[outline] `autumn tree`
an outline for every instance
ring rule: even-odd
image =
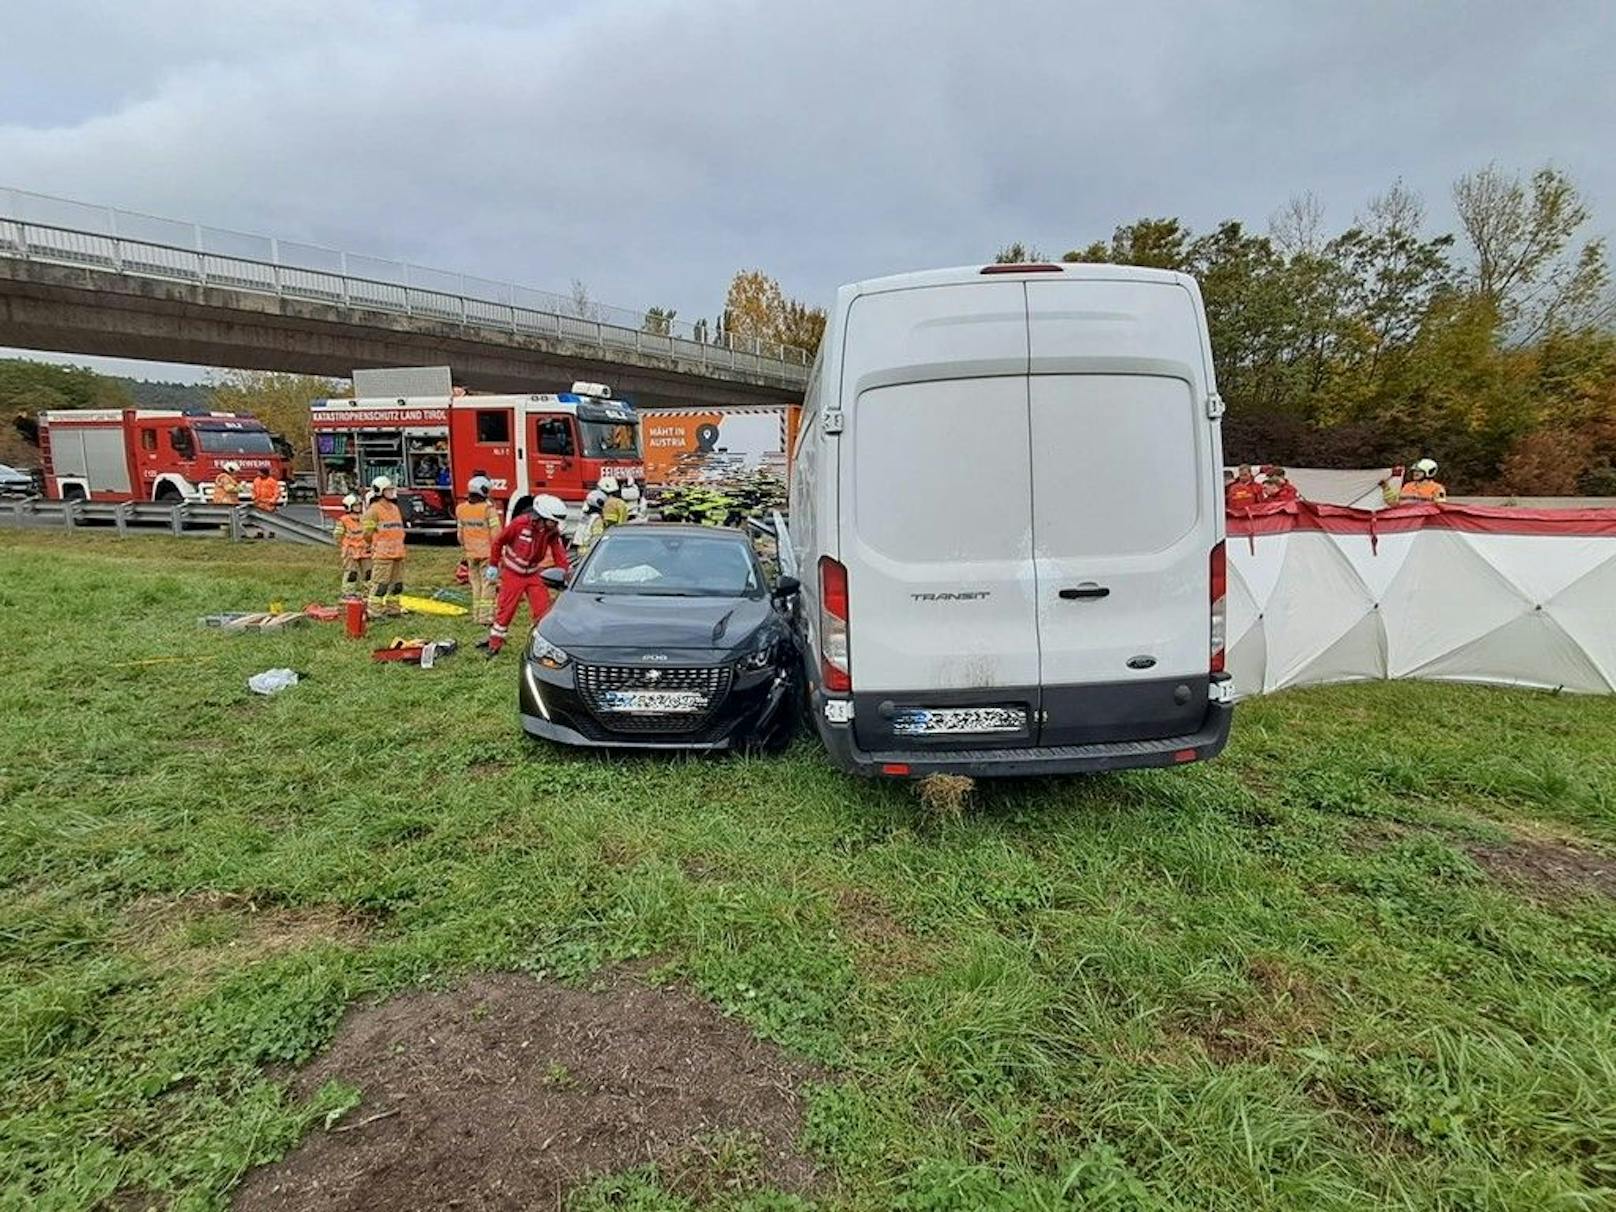
[[[1015,264],[1038,263],[1044,260],[1043,254],[1035,247],[1016,241],[1001,248],[995,255],[995,264]]]
[[[674,322],[677,314],[676,309],[653,306],[646,311],[642,325],[643,332],[665,337],[672,335]]]
[[[1453,190],[1454,203],[1473,258],[1469,273],[1473,290],[1492,301],[1511,341],[1523,345],[1558,330],[1588,329],[1611,320],[1605,240],[1596,237],[1575,245],[1575,236],[1591,216],[1576,187],[1566,175],[1548,166],[1536,171],[1528,183],[1492,165],[1458,179]]]
[[[776,280],[758,270],[744,270],[736,273],[727,292],[720,331],[733,337],[748,338],[803,348],[813,355],[823,334],[826,317],[824,311],[787,298]]]
[[[571,279],[568,305],[572,315],[585,320],[598,320],[600,316],[599,306],[594,302],[587,286],[581,279]]]

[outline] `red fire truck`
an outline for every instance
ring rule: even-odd
[[[228,461],[239,465],[238,479],[244,481],[266,466],[285,484],[291,464],[262,423],[250,415],[198,410],[100,410],[55,410],[39,413],[39,440],[46,498],[114,502],[137,501],[212,502],[213,481]]]
[[[509,514],[539,493],[549,493],[568,501],[581,501],[604,475],[644,485],[644,470],[639,435],[639,417],[631,406],[611,399],[609,387],[577,382],[572,392],[550,395],[485,395],[315,400],[310,407],[322,510],[340,512],[343,495],[362,492],[376,476],[385,475],[401,488],[407,525],[420,531],[453,529],[453,507],[472,475],[487,475],[493,486],[492,496]]]

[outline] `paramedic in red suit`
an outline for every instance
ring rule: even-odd
[[[540,579],[542,568],[554,566],[570,572],[570,564],[560,526],[566,517],[566,506],[555,496],[541,495],[491,539],[487,574],[491,580],[497,574],[499,585],[494,621],[485,644],[488,656],[494,657],[503,647],[509,627],[525,595],[535,626],[550,606],[550,592]]]

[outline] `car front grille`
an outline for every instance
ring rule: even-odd
[[[732,676],[730,666],[677,667],[657,666],[621,666],[578,664],[575,668],[575,680],[580,697],[593,718],[608,731],[620,734],[696,734],[704,731],[729,692]],[[604,705],[608,692],[628,690],[683,692],[694,692],[702,696],[702,706],[696,711],[660,713],[628,713],[612,710]]]

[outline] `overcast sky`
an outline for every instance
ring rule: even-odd
[[[1140,215],[1178,215],[1199,229],[1231,215],[1260,228],[1289,195],[1311,189],[1336,227],[1397,177],[1425,195],[1436,226],[1451,226],[1448,190],[1454,176],[1492,161],[1527,171],[1548,161],[1570,172],[1592,201],[1599,233],[1616,226],[1616,2],[1174,3],[985,0],[577,3],[254,0],[254,4],[24,0],[7,5],[3,28],[13,50],[0,77],[0,184],[561,290],[576,277],[603,303],[676,306],[682,319],[716,313],[735,268],[763,267],[793,295],[822,305],[839,282],[924,266],[979,262],[1017,238],[1056,256]]]

